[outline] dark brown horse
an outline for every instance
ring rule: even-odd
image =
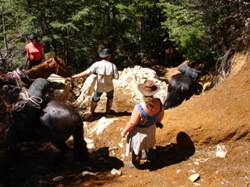
[[[191,77],[184,74],[175,74],[177,75],[173,75],[169,83],[168,88],[168,93],[167,98],[164,104],[165,109],[167,109],[178,106],[179,105],[185,100],[187,100],[191,98],[193,94],[199,95],[202,90],[202,85],[192,79]]]
[[[31,69],[26,71],[26,73],[30,79],[43,78],[47,79],[51,74],[56,74],[61,76],[65,78],[68,77],[70,77],[72,75],[72,71],[70,67],[67,66],[61,58],[55,57],[52,54],[49,59],[36,66],[32,67]]]
[[[172,64],[176,57],[176,52],[174,48],[175,47],[170,47],[166,49],[165,49],[164,53],[165,52],[164,64],[167,66],[170,66],[168,65]]]
[[[0,143],[3,143],[9,147],[15,147],[18,142],[29,141],[49,141],[53,143],[60,150],[60,154],[56,161],[59,162],[63,159],[66,152],[68,148],[66,144],[66,140],[72,135],[74,139],[73,146],[74,154],[74,158],[81,161],[87,161],[89,158],[88,152],[85,141],[83,137],[83,126],[82,119],[78,112],[72,107],[62,102],[54,100],[42,103],[40,110],[37,110],[39,115],[31,120],[26,120],[25,124],[19,119],[17,120],[13,117],[7,118],[10,119],[0,123]],[[9,95],[4,89],[0,89],[1,99],[10,104],[11,98],[10,100]],[[26,114],[28,117],[29,119],[29,114]],[[19,116],[25,115],[24,113]]]

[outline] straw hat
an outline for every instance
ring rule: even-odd
[[[148,96],[153,96],[155,93],[159,91],[159,86],[155,84],[153,80],[146,80],[143,84],[139,84],[138,87],[139,91],[143,94],[141,95]]]

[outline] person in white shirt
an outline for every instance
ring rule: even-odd
[[[107,96],[106,111],[107,116],[110,115],[111,110],[113,101],[114,93],[113,79],[117,79],[119,78],[119,74],[116,65],[110,62],[111,56],[111,51],[109,48],[105,48],[99,53],[99,57],[103,59],[99,61],[98,61],[93,64],[86,70],[80,73],[76,74],[71,77],[74,79],[80,77],[87,76],[91,74],[96,74],[97,76],[95,85],[94,90],[94,95],[93,95],[91,104],[90,109],[91,115],[93,115],[98,102],[99,102],[101,95],[105,92]]]

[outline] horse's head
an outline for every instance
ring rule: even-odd
[[[60,58],[56,57],[54,57],[54,61],[56,62],[58,66],[57,67],[56,74],[57,74],[63,77],[68,77],[72,76],[73,72],[72,74],[72,69],[66,65],[64,61]]]

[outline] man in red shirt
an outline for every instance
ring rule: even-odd
[[[44,45],[38,41],[37,36],[35,34],[31,34],[29,37],[30,41],[25,47],[26,53],[25,68],[30,69],[34,66],[38,65],[39,64],[43,61],[45,61],[44,49]]]

